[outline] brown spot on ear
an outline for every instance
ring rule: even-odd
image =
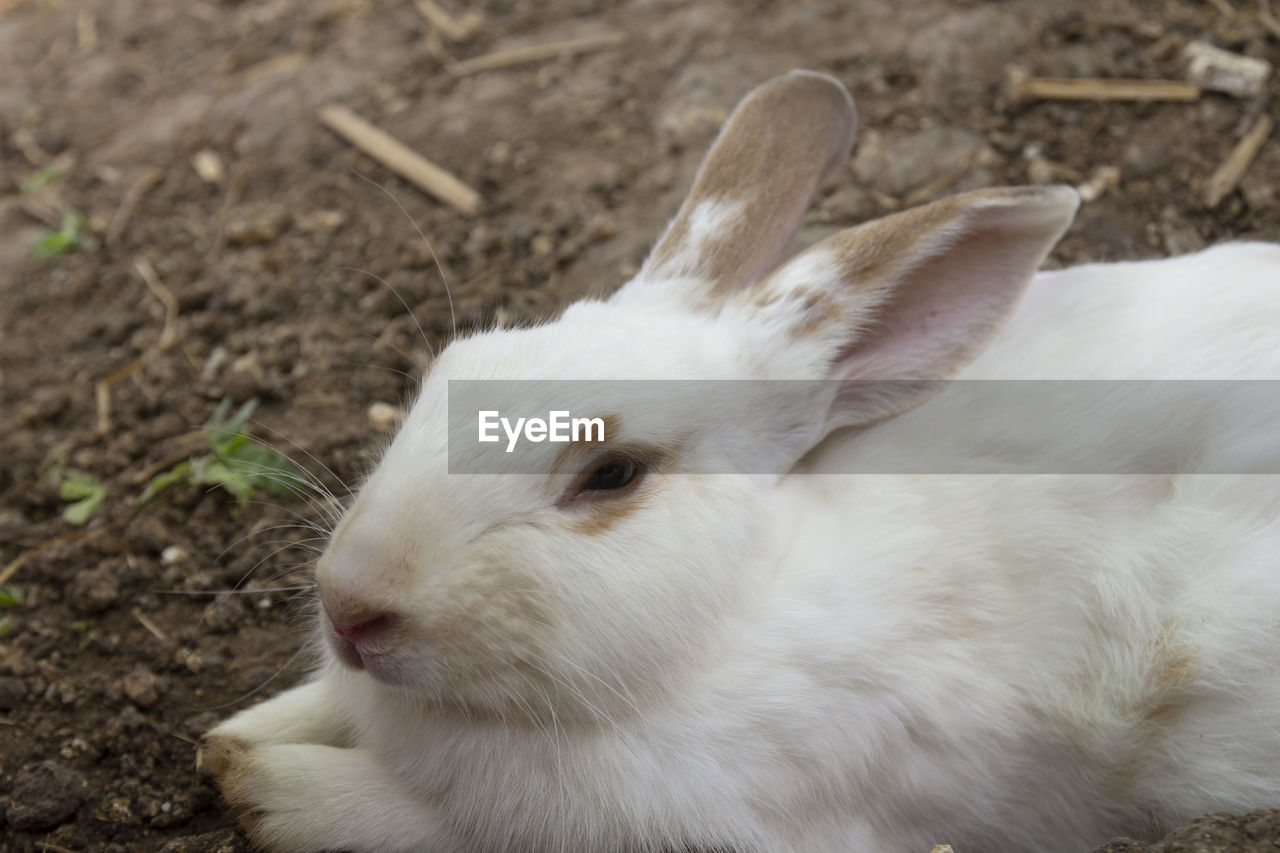
[[[687,199],[644,267],[649,279],[695,275],[706,281],[708,293],[717,303],[742,286],[761,280],[777,263],[823,177],[847,158],[857,121],[851,101],[842,84],[827,75],[793,71],[755,88],[736,108],[704,160]],[[690,240],[694,213],[704,203],[732,205],[736,214],[693,247]]]
[[[963,213],[967,205],[963,203],[960,196],[952,196],[927,205],[895,214],[834,235],[824,245],[833,250],[844,280],[855,286],[873,286],[891,276],[897,268],[911,257],[921,235],[932,233]]]
[[[579,516],[571,523],[570,528],[573,532],[588,536],[599,535],[606,532],[631,515],[642,505],[643,499],[634,493],[621,497],[594,501],[588,506],[581,508]]]
[[[844,314],[837,300],[831,296],[821,291],[815,290],[796,295],[800,298],[800,312],[792,333],[798,338],[816,337],[825,330],[843,323]]]

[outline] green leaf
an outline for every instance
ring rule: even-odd
[[[161,473],[152,478],[140,496],[136,499],[136,504],[139,508],[144,506],[152,500],[161,492],[178,483],[189,482],[191,464],[189,460],[178,463],[167,471]]]
[[[249,400],[231,414],[232,400],[224,397],[203,429],[212,453],[194,456],[152,479],[137,501],[138,506],[143,506],[165,489],[180,482],[198,486],[215,486],[230,492],[242,506],[252,498],[255,489],[278,495],[296,494],[304,480],[299,470],[286,456],[253,440],[244,429],[259,403],[256,398]]]
[[[74,212],[68,212],[63,214],[63,220],[59,230],[48,232],[37,239],[32,248],[32,253],[35,258],[42,260],[48,260],[68,253],[87,244],[82,232],[85,222],[84,216]]]
[[[21,192],[25,195],[32,195],[61,176],[62,169],[59,163],[53,163],[37,171],[21,185]]]
[[[0,618],[0,639],[7,638],[12,632],[15,624],[13,618],[7,615]]]
[[[75,501],[63,509],[63,519],[74,526],[81,526],[87,523],[103,502],[106,496],[105,487],[90,475],[74,470],[68,470],[59,486],[59,495],[63,501]]]
[[[259,403],[258,398],[253,398],[244,403],[229,420],[226,416],[231,406],[231,398],[223,398],[214,414],[205,425],[205,432],[212,447],[217,452],[237,440],[242,443],[247,437],[243,430]]]
[[[22,590],[18,587],[10,585],[0,586],[0,608],[14,607],[21,604],[23,597]]]

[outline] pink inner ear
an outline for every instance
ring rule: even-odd
[[[1044,253],[1044,245],[1012,242],[1006,228],[985,228],[963,235],[958,242],[916,262],[889,288],[891,294],[856,341],[833,362],[833,379],[943,379],[952,377],[981,351],[1013,309]]]
[[[1045,256],[1070,223],[1079,200],[1074,190],[1064,187],[983,190],[954,196],[834,235],[796,257],[747,296],[776,322],[779,311],[788,317],[779,325],[791,334],[787,346],[807,352],[810,362],[828,365],[824,378],[847,381],[827,415],[827,428],[887,419],[924,402],[979,354],[1010,314]]]

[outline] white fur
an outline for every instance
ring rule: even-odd
[[[541,477],[447,475],[444,389],[447,378],[758,378],[758,362],[736,317],[637,299],[575,305],[554,325],[478,335],[446,349],[384,461],[361,491],[317,569],[321,591],[403,614],[412,625],[375,678],[328,659],[312,682],[239,715],[212,732],[211,743],[233,743],[244,759],[220,779],[263,812],[254,837],[273,851],[439,851],[566,850],[909,851],[949,842],[959,851],[1082,851],[1116,834],[1151,835],[1204,812],[1277,805],[1280,794],[1280,478],[1196,474],[1222,443],[1222,425],[1117,438],[1116,457],[1137,447],[1186,462],[1178,475],[821,475],[822,470],[908,451],[934,402],[868,430],[834,434],[790,476],[651,475],[637,509],[603,533],[583,534]],[[1081,267],[1037,276],[1015,314],[963,378],[1280,379],[1280,247],[1238,243],[1173,260]],[[640,405],[622,395],[581,401],[620,416],[627,437],[675,441],[702,459],[752,439],[698,406]],[[1017,430],[997,421],[953,441],[992,462]],[[1110,425],[1081,417],[1081,428],[1105,443]]]

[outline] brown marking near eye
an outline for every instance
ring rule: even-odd
[[[564,473],[573,457],[581,454],[584,448],[588,450],[606,448],[617,441],[621,430],[621,417],[615,414],[608,414],[601,416],[587,416],[598,417],[604,422],[603,441],[586,441],[581,437],[576,441],[569,441],[562,446],[553,462],[550,474],[553,478],[559,473]],[[584,431],[583,436],[590,434],[593,438],[596,432],[593,428]]]
[[[613,499],[592,501],[592,506],[584,507],[580,516],[574,519],[569,528],[575,533],[588,536],[600,535],[612,529],[642,506],[643,501],[633,494]]]

